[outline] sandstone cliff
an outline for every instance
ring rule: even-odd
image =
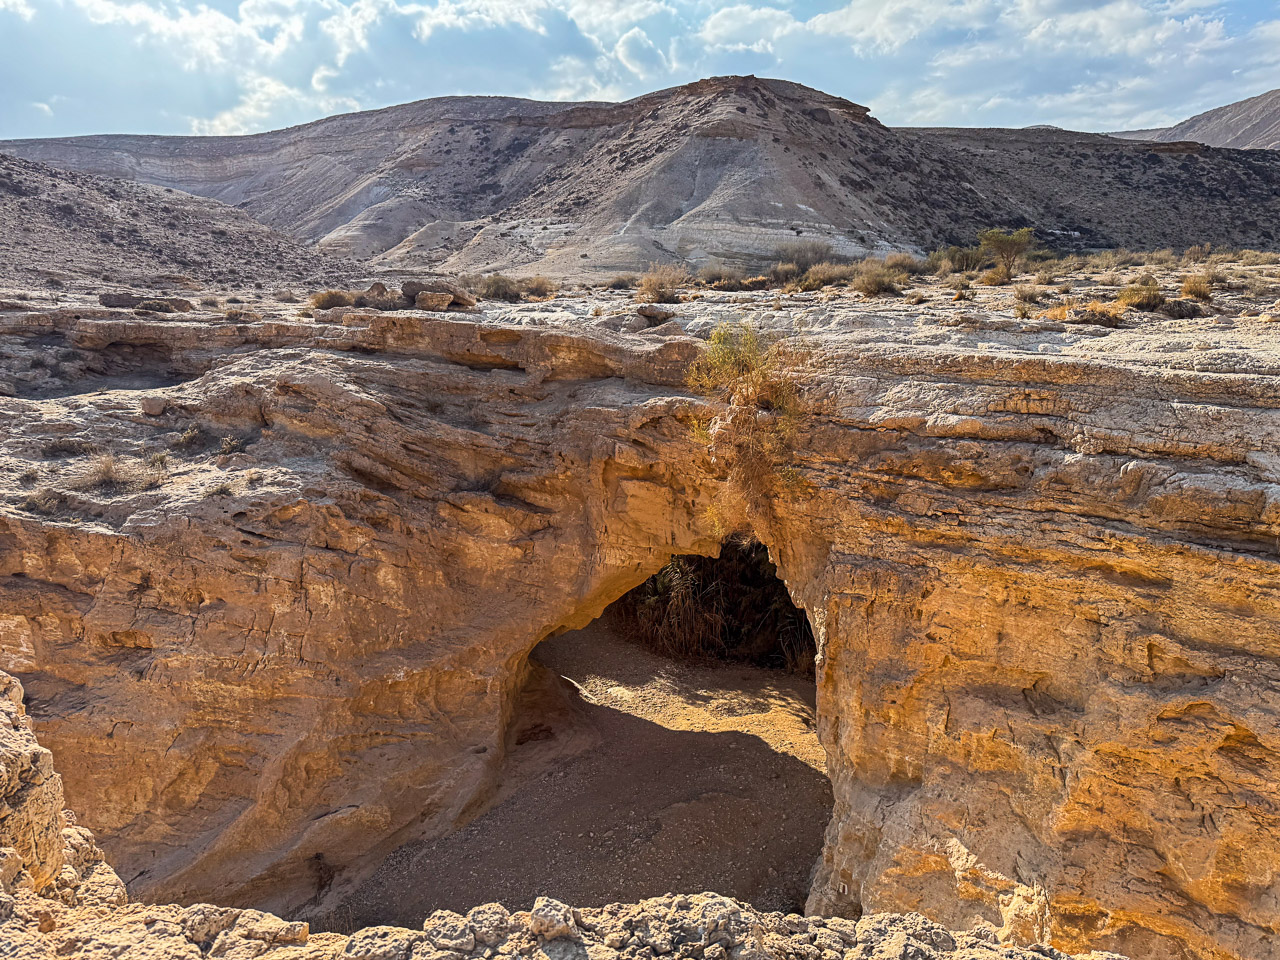
[[[381,925],[349,934],[311,934],[306,923],[286,920],[258,911],[199,904],[189,906],[128,904],[122,882],[104,862],[91,834],[61,808],[60,784],[47,752],[36,743],[23,710],[21,686],[10,675],[0,674],[0,800],[0,955],[15,960],[50,960],[54,957],[129,957],[137,960],[214,957],[248,960],[264,956],[278,960],[326,960],[341,957],[365,960],[481,960],[518,956],[545,960],[630,960],[665,955],[715,960],[786,960],[797,956],[821,960],[1036,960],[1052,953],[1001,948],[992,935],[953,934],[919,916],[876,915],[854,921],[765,913],[716,894],[665,897],[578,911],[549,898],[538,898],[530,910],[513,913],[497,902],[474,907],[465,916],[438,910],[426,918],[420,930]],[[1124,960],[1093,953],[1086,960]]]
[[[1046,322],[846,310],[813,298],[781,311],[768,300],[707,299],[664,328],[626,336],[581,300],[455,320],[418,314],[347,314],[342,322],[147,320],[86,306],[7,318],[11,366],[53,347],[61,368],[25,379],[5,410],[0,464],[30,485],[7,495],[0,524],[0,665],[24,678],[39,733],[60,759],[70,795],[137,896],[184,902],[205,899],[293,912],[408,834],[450,830],[486,802],[529,651],[552,631],[582,625],[676,553],[715,553],[719,538],[704,516],[725,472],[691,436],[693,419],[723,411],[680,386],[699,342],[681,333],[748,314],[767,326],[806,331],[815,353],[805,376],[817,408],[797,439],[805,492],[749,517],[818,634],[819,725],[837,798],[810,910],[839,916],[917,910],[945,925],[1019,943],[1201,960],[1276,958],[1280,864],[1280,671],[1276,667],[1279,330],[1256,320],[1145,321],[1112,331]],[[116,452],[110,479],[94,473],[87,442]],[[72,372],[95,364],[100,378],[78,389]],[[41,490],[56,475],[71,479],[56,497]],[[162,367],[163,386],[128,378]]]

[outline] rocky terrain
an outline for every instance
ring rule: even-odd
[[[378,926],[344,934],[312,934],[306,923],[287,921],[259,911],[200,904],[186,906],[128,903],[123,884],[102,858],[91,834],[62,808],[62,789],[48,752],[38,745],[23,714],[21,685],[0,672],[0,906],[0,952],[14,960],[43,960],[71,956],[92,959],[126,956],[140,960],[208,957],[283,960],[427,960],[490,960],[495,957],[628,960],[665,955],[712,960],[789,960],[796,957],[856,960],[1039,960],[1066,956],[1043,945],[1026,951],[998,945],[989,933],[953,934],[919,916],[877,915],[856,921],[761,912],[719,894],[673,895],[593,909],[573,909],[551,898],[538,898],[527,910],[512,912],[497,902],[476,906],[463,914],[436,910],[413,928]],[[1109,955],[1093,954],[1080,960],[1108,960]]]
[[[102,290],[103,285],[159,291],[200,289],[216,284],[268,283],[280,286],[305,282],[315,285],[334,283],[366,269],[325,256],[227,206],[175,190],[122,180],[106,180],[0,154],[0,287],[60,290],[85,280]]]
[[[0,151],[95,174],[131,178],[220,200],[331,255],[370,259],[374,267],[540,272],[562,278],[598,276],[679,259],[700,266],[714,259],[758,268],[785,241],[820,238],[845,255],[966,243],[985,227],[1033,225],[1062,248],[1183,246],[1193,243],[1264,246],[1280,243],[1273,226],[1280,217],[1280,154],[1162,146],[1063,131],[932,131],[887,129],[854,103],[785,81],[724,76],[654,93],[623,103],[542,103],[508,98],[450,97],[335,117],[294,128],[248,137],[101,136],[0,142]]]
[[[816,721],[835,800],[806,912],[858,923],[769,918],[748,909],[730,952],[794,956],[1019,956],[1018,947],[1194,960],[1273,960],[1280,856],[1280,673],[1276,672],[1279,293],[1269,258],[1219,264],[1207,306],[1175,297],[1187,266],[1172,256],[1147,263],[1115,258],[1108,276],[1069,272],[1043,284],[985,288],[917,276],[906,296],[870,297],[846,287],[737,293],[692,287],[667,312],[641,316],[630,292],[582,289],[508,306],[485,300],[469,313],[310,307],[247,288],[234,311],[196,306],[182,314],[103,306],[89,291],[41,295],[2,315],[0,469],[0,667],[22,678],[36,731],[57,757],[69,798],[136,898],[185,904],[214,899],[230,908],[202,927],[185,907],[44,906],[20,891],[11,937],[29,950],[73,951],[97,938],[171,936],[229,955],[287,948],[394,956],[462,948],[404,931],[316,935],[240,908],[313,916],[354,888],[396,847],[450,835],[494,804],[536,646],[587,622],[677,554],[716,555],[725,534],[710,510],[730,485],[744,423],[768,429],[777,414],[686,387],[687,369],[724,322],[748,321],[797,345],[789,375],[808,401],[794,434],[794,478],[748,503],[739,527],[764,543],[818,638]],[[582,912],[580,946],[636,954],[718,955],[708,940],[632,941],[638,921],[724,902],[693,898]],[[1177,306],[1112,312],[1073,302],[1111,294],[1147,273]],[[550,954],[533,913],[492,950]],[[917,911],[942,927],[874,915]],[[44,882],[62,869],[42,853]],[[626,939],[610,916],[633,918]]]
[[[1217,147],[1272,150],[1280,149],[1280,88],[1263,94],[1204,112],[1168,128],[1151,129],[1115,134],[1121,137],[1164,142],[1193,141]]]

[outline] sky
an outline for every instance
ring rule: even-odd
[[[1280,87],[1280,0],[779,0],[726,3],[707,0],[67,0],[0,0],[0,139],[97,133],[240,134],[274,129],[338,113],[443,95],[496,94],[560,100],[618,100],[712,75],[753,74],[797,81],[863,104],[889,125],[1021,126],[1044,123],[1085,130],[1117,130],[1167,125],[1207,109]]]

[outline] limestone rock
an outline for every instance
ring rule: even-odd
[[[98,296],[99,303],[104,307],[133,309],[148,301],[153,301],[167,306],[176,312],[185,313],[193,310],[194,306],[190,301],[183,298],[139,295],[124,293],[103,293]]]
[[[635,312],[641,317],[649,321],[651,326],[663,323],[676,316],[676,312],[656,304],[646,303],[638,305]]]
[[[538,897],[529,913],[529,928],[536,935],[546,940],[577,937],[578,933],[572,910],[565,904],[547,897]]]
[[[447,294],[451,297],[449,302],[460,307],[474,307],[477,303],[476,297],[457,284],[441,278],[406,281],[400,289],[405,298],[415,301],[422,293]]]
[[[420,310],[433,311],[446,310],[454,301],[454,296],[447,292],[436,292],[421,290],[416,295],[414,302],[415,307]]]

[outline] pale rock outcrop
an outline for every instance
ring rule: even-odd
[[[726,475],[691,428],[723,411],[682,386],[697,340],[583,329],[590,303],[512,308],[504,323],[389,314],[325,323],[137,319],[68,308],[0,320],[15,359],[57,343],[61,366],[4,401],[0,456],[15,475],[34,464],[47,484],[71,468],[42,454],[49,437],[91,438],[133,457],[173,448],[164,481],[145,489],[14,492],[0,512],[0,664],[20,673],[37,700],[39,733],[58,755],[71,797],[138,895],[268,906],[289,914],[394,848],[406,835],[453,830],[490,797],[529,651],[551,632],[583,625],[677,553],[715,553],[720,537],[706,514]],[[973,931],[960,950],[999,952],[986,938],[1181,960],[1276,960],[1280,866],[1280,550],[1280,331],[1266,323],[1152,319],[1117,329],[985,318],[955,326],[931,312],[851,315],[818,300],[794,314],[741,300],[681,306],[680,324],[696,332],[745,314],[806,334],[814,353],[805,377],[816,408],[795,436],[802,496],[778,496],[748,517],[818,635],[818,715],[837,801],[808,909],[827,915],[920,911],[945,928]],[[74,393],[78,369],[116,370],[131,388]],[[900,956],[950,949],[895,926]],[[161,354],[170,380],[141,388],[136,378]],[[193,454],[172,445],[191,434],[211,439]],[[158,416],[142,412],[148,396],[166,398]],[[756,937],[770,957],[787,945]]]

